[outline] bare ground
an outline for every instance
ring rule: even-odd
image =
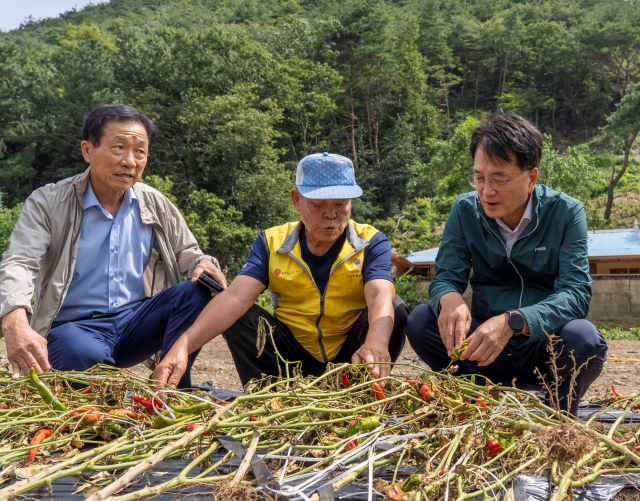
[[[230,353],[222,336],[219,336],[203,348],[192,370],[192,381],[196,383],[212,381],[214,387],[239,391],[243,390]],[[625,362],[607,361],[601,375],[591,387],[587,396],[602,395],[606,388],[614,384],[619,392],[623,394],[640,392],[640,362]],[[609,347],[608,357],[613,358],[621,358],[640,359],[640,341],[608,341]],[[407,343],[401,356],[399,362],[410,363],[423,367],[428,368],[418,357]],[[411,378],[419,374],[419,370],[411,368],[396,366],[392,373]],[[3,339],[0,343],[0,366],[5,366],[7,362]],[[139,365],[133,369],[139,374],[147,376],[151,373],[146,367]]]
[[[204,347],[195,364],[192,371],[192,380],[196,383],[207,381],[212,381],[215,387],[233,390],[243,391],[229,351],[223,338],[219,336]],[[616,388],[621,394],[640,392],[640,362],[616,362],[605,362],[605,367],[599,379],[594,383],[589,391],[588,396],[603,394],[606,388],[612,384],[616,384]],[[640,359],[640,341],[608,341],[609,345],[608,356],[614,358],[625,358]],[[407,343],[399,361],[401,362],[410,363],[427,368]],[[409,377],[416,376],[420,371],[416,369],[396,366],[393,373]],[[141,374],[148,374],[148,370],[142,367]]]

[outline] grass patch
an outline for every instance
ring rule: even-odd
[[[634,327],[626,329],[620,326],[608,327],[598,326],[603,335],[605,339],[610,340],[636,340],[640,341],[640,327]]]

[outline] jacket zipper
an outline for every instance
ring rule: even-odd
[[[343,258],[332,270],[329,276],[324,292],[320,291],[312,276],[297,258],[290,253],[287,253],[305,272],[310,279],[311,279],[319,293],[320,297],[320,314],[317,318],[316,322],[316,326],[318,337],[318,341],[324,363],[328,363],[328,359],[326,355],[326,351],[322,340],[323,338],[322,330],[319,326],[321,320],[324,315],[326,290],[327,292],[329,283],[329,282],[336,269],[344,263],[348,259],[368,246],[364,246],[364,247],[351,253]]]
[[[316,325],[318,341],[324,363],[328,363],[328,360],[322,339],[323,339],[322,331],[319,326],[321,318],[324,316],[324,300],[325,298],[323,293],[321,293],[318,287],[310,273],[304,265],[294,256],[290,252],[286,253],[303,269],[314,285],[318,291],[320,298],[320,314],[317,318]]]
[[[507,254],[507,259],[514,269],[518,275],[520,279],[521,283],[521,292],[519,300],[519,310],[522,306],[522,300],[524,289],[524,281],[522,276],[517,268],[511,259],[511,252],[507,248],[505,243],[502,238],[498,237],[492,229],[484,217],[478,211],[474,211],[486,222],[487,226],[492,233],[503,245]],[[536,225],[532,231],[528,234],[524,236],[520,236],[513,244],[511,249],[520,240],[529,236],[537,229],[539,222],[539,215],[537,218]]]

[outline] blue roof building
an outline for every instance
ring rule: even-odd
[[[615,230],[595,230],[589,232],[588,254],[591,274],[595,275],[640,274],[640,230],[636,222],[633,229]],[[414,272],[430,277],[434,276],[435,270],[434,264],[439,248],[434,248],[412,253],[405,259],[412,263]]]

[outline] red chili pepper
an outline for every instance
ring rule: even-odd
[[[400,484],[393,484],[385,488],[385,492],[389,498],[393,501],[410,501],[413,497],[413,493],[404,493],[401,489]]]
[[[163,403],[158,400],[154,399],[149,399],[140,397],[136,395],[132,395],[131,397],[134,402],[138,403],[146,409],[150,414],[154,414],[154,403],[156,409],[163,409]]]
[[[348,441],[345,447],[345,451],[348,452],[356,448],[357,447],[355,443],[352,441]]]
[[[458,421],[461,422],[465,421],[466,420],[466,416],[462,415],[458,416]]]
[[[620,395],[618,391],[616,389],[614,385],[612,383],[611,388],[611,390],[612,394],[618,397],[620,397],[623,395]]]
[[[435,391],[434,393],[428,386],[424,385],[422,385],[419,391],[421,395],[425,401],[432,401],[436,399]]]
[[[77,416],[82,416],[82,422],[90,424],[99,421],[101,415],[95,407],[89,406],[85,406],[77,411],[73,411],[70,415],[74,417]],[[94,411],[91,413],[89,412]]]
[[[31,389],[27,388],[26,391],[30,393],[35,393],[35,391]]]
[[[93,392],[93,390],[92,386],[89,386],[81,391],[80,390],[80,394],[89,394]]]
[[[349,388],[350,387],[350,383],[349,379],[348,372],[344,373],[345,374],[340,373],[340,380],[342,384],[345,388]]]
[[[356,419],[352,420],[349,425],[350,426],[358,422],[358,419],[360,419],[364,418],[364,416],[359,414],[356,417]]]
[[[31,446],[40,445],[44,439],[48,438],[52,436],[52,431],[47,429],[42,429],[37,431],[30,443]],[[29,466],[34,461],[37,454],[37,447],[31,449],[29,458],[24,464],[24,466]]]
[[[108,415],[118,417],[128,417],[133,419],[137,419],[147,417],[143,414],[139,414],[134,412],[130,410],[120,409],[114,409],[110,411],[109,410]]]
[[[256,416],[252,416],[251,420],[253,421],[257,421],[257,417]]]
[[[191,423],[190,425],[189,423],[187,427],[189,432],[194,431],[200,427],[200,425],[199,424]],[[207,431],[202,434],[204,435],[210,435],[210,431]]]
[[[7,409],[11,408],[10,405],[4,404],[0,404],[0,409]]]
[[[418,381],[416,380],[406,380],[403,382],[410,384],[410,385],[414,385],[418,384]]]
[[[487,403],[488,402],[484,401],[483,397],[478,397],[478,398],[475,405],[482,408],[487,407]]]
[[[386,398],[379,384],[375,383],[371,386],[373,387],[372,394],[375,396],[376,400],[383,400]]]
[[[147,417],[145,414],[133,412],[130,407],[125,407],[119,408],[121,407],[115,407],[114,410],[122,410],[127,411],[129,417],[141,419],[145,419]]]
[[[621,444],[627,441],[627,439],[619,437],[613,436],[612,439],[615,442],[619,444]],[[631,446],[632,445],[627,445],[627,448],[632,452],[636,452],[638,451]]]
[[[519,395],[518,394],[517,399],[521,402],[525,401],[526,397],[523,395]]]
[[[487,445],[488,455],[490,457],[496,454],[501,450],[501,446],[499,441],[495,438],[490,438],[487,442],[486,447]]]

